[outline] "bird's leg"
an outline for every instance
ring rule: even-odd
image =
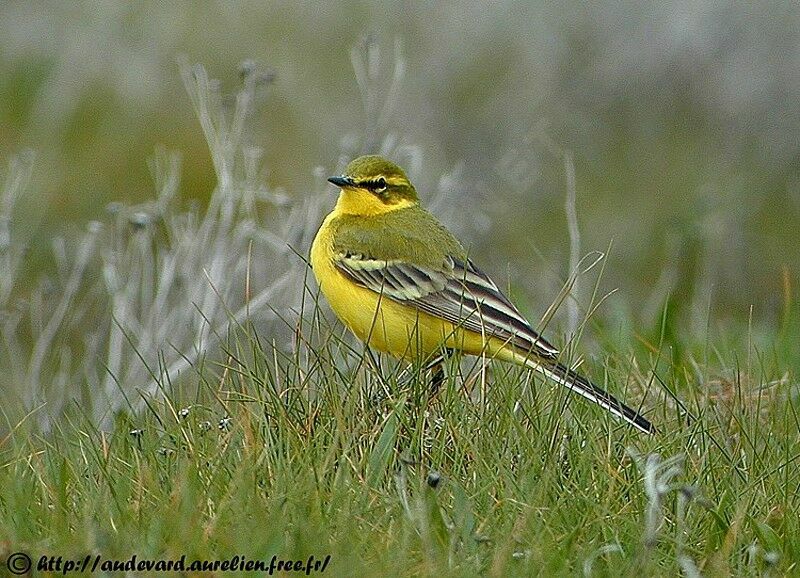
[[[431,397],[435,397],[445,379],[444,364],[444,360],[441,360],[433,370],[431,376],[430,389]]]
[[[438,355],[430,362],[426,365],[426,370],[431,371],[430,393],[432,398],[437,394],[446,377],[444,368],[447,358],[453,354],[452,349],[446,349]]]

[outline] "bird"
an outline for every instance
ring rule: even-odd
[[[428,211],[421,206],[417,191],[402,168],[381,156],[365,155],[352,160],[341,175],[328,178],[340,191],[335,207],[322,222],[310,249],[310,262],[320,290],[336,315],[351,332],[369,347],[406,360],[434,358],[444,351],[497,359],[533,369],[598,405],[642,432],[653,435],[657,430],[646,418],[582,375],[561,363],[559,350],[537,333],[491,278],[476,267],[460,242]]]

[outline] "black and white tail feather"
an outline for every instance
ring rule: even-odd
[[[336,267],[354,282],[391,299],[448,321],[461,328],[507,341],[525,360],[525,365],[536,370],[574,392],[597,404],[645,433],[654,434],[656,430],[648,420],[604,390],[558,361],[560,352],[537,333],[491,279],[475,267],[469,259],[463,261],[449,256],[439,268],[426,267],[400,260],[381,260],[360,254],[342,253],[335,258]]]
[[[652,434],[656,433],[655,427],[645,418],[641,416],[638,412],[619,401],[612,395],[579,374],[559,363],[549,366],[539,362],[533,362],[532,367],[570,390],[590,400],[645,433]]]

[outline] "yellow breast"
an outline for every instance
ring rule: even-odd
[[[439,352],[442,347],[459,350],[472,355],[489,354],[504,358],[504,344],[495,339],[490,339],[488,345],[481,335],[455,327],[452,323],[420,311],[409,305],[404,305],[358,285],[348,278],[335,266],[331,222],[336,216],[334,211],[325,219],[312,245],[311,252],[311,264],[321,290],[334,312],[357,337],[377,350],[384,351],[400,358],[426,357]]]
[[[349,329],[360,339],[376,349],[389,352],[400,357],[407,357],[410,353],[409,348],[410,338],[413,333],[414,321],[408,313],[377,293],[357,285],[334,266],[334,254],[330,223],[335,216],[331,214],[324,221],[312,245],[311,254],[311,261],[314,273],[321,290],[334,312]]]

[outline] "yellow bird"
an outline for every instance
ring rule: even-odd
[[[537,370],[560,384],[592,401],[646,433],[656,433],[649,421],[592,382],[559,362],[559,351],[537,333],[491,279],[472,263],[462,245],[434,216],[420,206],[416,190],[400,167],[380,156],[368,155],[353,160],[342,175],[329,178],[341,191],[335,207],[322,224],[311,247],[311,263],[320,288],[336,314],[355,335],[369,346],[399,358],[431,358],[446,349],[511,362]]]

